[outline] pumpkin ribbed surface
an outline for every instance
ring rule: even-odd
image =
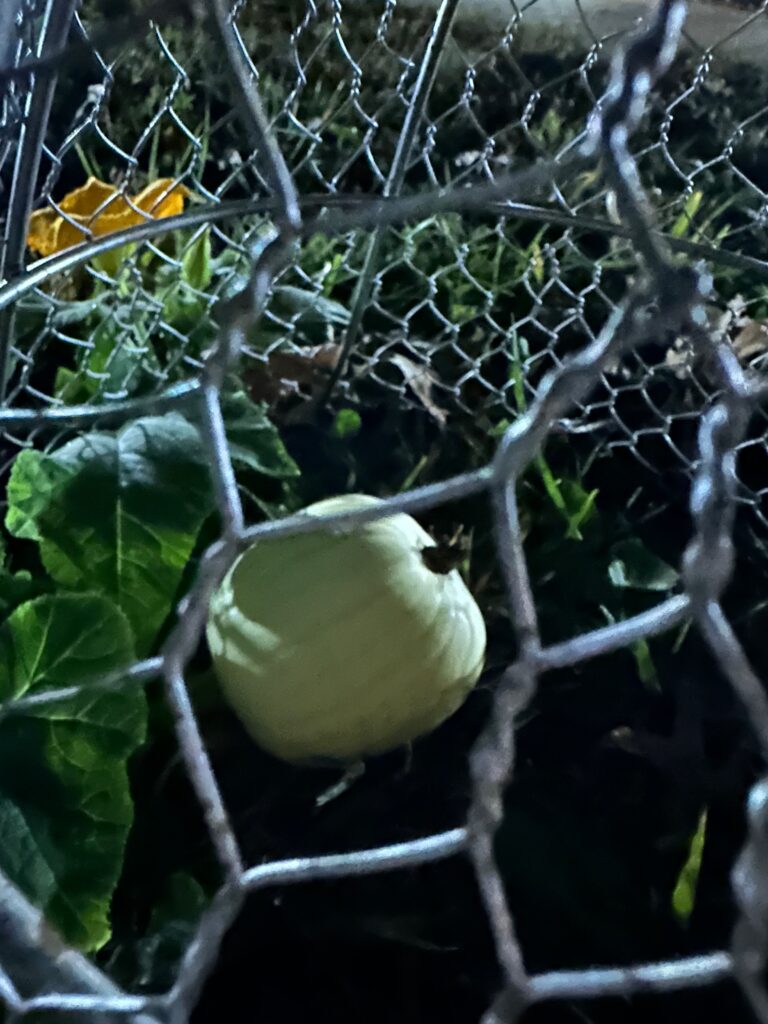
[[[323,530],[255,543],[236,560],[212,600],[206,636],[223,694],[259,746],[290,762],[321,757],[348,760],[379,753],[406,743],[436,727],[459,707],[483,670],[486,636],[482,614],[457,570],[441,574],[428,569],[420,553],[435,542],[411,516],[399,512],[371,524],[344,530]],[[307,515],[327,514],[367,506],[378,500],[366,495],[349,495],[320,502],[304,510]]]

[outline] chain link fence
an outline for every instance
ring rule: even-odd
[[[713,11],[666,0],[639,26],[606,24],[581,4],[554,29],[532,4],[483,7],[484,21],[454,0],[435,5],[316,3],[163,4],[107,17],[96,2],[16,0],[0,12],[3,99],[0,169],[4,213],[0,311],[3,478],[22,449],[54,449],[92,423],[128,422],[148,412],[186,408],[198,415],[221,515],[221,537],[208,548],[160,653],[93,684],[116,689],[162,678],[184,761],[226,880],[202,917],[170,991],[160,996],[127,995],[83,956],[65,948],[9,879],[0,880],[0,990],[9,1020],[51,1009],[86,1019],[187,1020],[248,893],[261,888],[404,869],[446,857],[470,857],[496,946],[505,989],[485,1019],[512,1021],[538,1001],[667,992],[736,977],[759,1019],[768,1021],[763,972],[768,946],[765,904],[766,781],[757,781],[749,797],[749,840],[732,876],[741,917],[730,949],[674,961],[531,975],[526,969],[492,848],[515,758],[514,726],[545,675],[670,631],[690,617],[748,712],[762,754],[768,744],[768,702],[721,602],[734,570],[734,530],[760,583],[768,522],[763,367],[768,344],[765,243],[768,88],[751,56],[765,27],[764,5]],[[294,514],[248,526],[225,429],[220,396],[235,366],[284,423],[302,424],[320,407],[339,415],[377,401],[415,409],[447,436],[498,438],[490,461],[438,482],[405,488],[374,510],[334,517],[329,523],[365,522],[396,509],[420,513],[475,494],[489,496],[517,654],[496,687],[492,716],[471,754],[472,802],[465,826],[386,847],[248,866],[243,859],[189,698],[185,674],[201,638],[210,593],[245,544],[319,527]],[[564,442],[578,459],[618,476],[617,500],[629,504],[641,474],[645,496],[640,521],[688,500],[693,532],[685,550],[681,592],[626,620],[551,643],[541,636],[516,492],[527,467],[554,442]],[[5,703],[5,718],[73,696],[57,690]],[[28,226],[34,209],[50,211],[34,239]],[[95,280],[109,286],[95,303],[81,298]],[[95,227],[118,201],[121,215],[108,230]],[[88,177],[104,188],[67,201]]]

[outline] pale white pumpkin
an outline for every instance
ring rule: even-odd
[[[485,657],[486,632],[482,614],[456,568],[442,574],[427,567],[421,551],[435,544],[430,536],[410,515],[399,513],[360,527],[319,531],[255,543],[236,561],[211,601],[206,635],[222,692],[252,737],[264,749],[288,761],[328,758],[349,761],[393,749],[429,732],[457,710],[479,678]],[[348,495],[319,502],[303,510],[310,516],[368,507],[378,500],[366,495]]]

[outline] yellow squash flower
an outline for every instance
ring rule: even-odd
[[[114,187],[91,176],[85,184],[66,195],[57,205],[67,218],[51,207],[43,208],[31,213],[26,244],[34,252],[44,257],[57,253],[83,242],[92,236],[104,236],[144,222],[151,218],[166,218],[183,212],[185,198],[190,195],[188,189],[170,178],[162,178],[153,182],[129,200]]]

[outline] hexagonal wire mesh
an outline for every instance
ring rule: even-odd
[[[761,1020],[768,1021],[768,1000],[760,980],[765,957],[765,781],[750,796],[751,837],[733,878],[742,916],[731,951],[633,967],[527,975],[491,847],[514,758],[513,725],[542,675],[671,629],[690,615],[749,712],[763,752],[768,744],[768,703],[719,601],[733,569],[732,527],[740,504],[757,549],[766,525],[764,459],[761,368],[765,264],[748,254],[765,239],[766,193],[758,159],[768,95],[749,66],[735,84],[717,68],[719,53],[764,24],[764,7],[724,12],[713,42],[675,56],[686,11],[678,0],[663,0],[643,35],[600,31],[580,5],[559,57],[534,8],[505,7],[498,29],[457,18],[457,0],[402,11],[395,0],[359,7],[337,1],[255,5],[208,0],[204,12],[156,4],[157,24],[127,13],[122,33],[89,2],[19,0],[2,11],[16,29],[6,34],[0,173],[6,196],[1,300],[3,473],[23,447],[53,447],[86,424],[183,406],[197,409],[219,501],[223,536],[206,553],[162,652],[98,683],[109,688],[164,678],[183,756],[227,880],[203,916],[172,990],[163,997],[127,996],[84,958],[53,946],[39,915],[7,879],[2,881],[1,994],[12,1016],[48,1009],[185,1021],[246,894],[258,888],[407,867],[467,852],[475,866],[507,988],[487,1019],[511,1019],[539,999],[668,991],[736,975]],[[262,397],[287,404],[299,418],[308,406],[363,403],[373,394],[389,394],[462,431],[473,423],[501,438],[492,462],[454,478],[405,491],[371,511],[334,517],[332,522],[368,521],[394,509],[418,512],[480,491],[490,494],[519,655],[499,683],[491,720],[472,753],[473,798],[467,826],[391,847],[245,867],[187,693],[184,670],[200,639],[210,593],[243,544],[318,527],[295,515],[247,527],[222,421],[220,394],[228,371],[238,360],[251,370]],[[552,436],[565,436],[591,460],[615,460],[622,451],[662,482],[666,502],[692,480],[690,508],[695,530],[684,557],[684,593],[624,621],[547,646],[541,639],[516,503],[516,483],[538,450]],[[24,266],[30,210],[47,204],[53,209],[36,244],[43,259]],[[88,175],[106,182],[86,211],[64,200]],[[187,270],[208,243],[218,259],[216,275],[203,281]],[[72,695],[56,691],[6,703],[5,716]],[[729,269],[754,281],[754,295],[729,291]],[[103,285],[98,303],[71,300],[93,280]],[[630,46],[609,75],[604,58],[618,43]],[[97,219],[124,202],[107,235]],[[149,260],[162,288],[145,287]],[[717,268],[716,294],[701,261]],[[115,50],[123,34],[138,41]]]

